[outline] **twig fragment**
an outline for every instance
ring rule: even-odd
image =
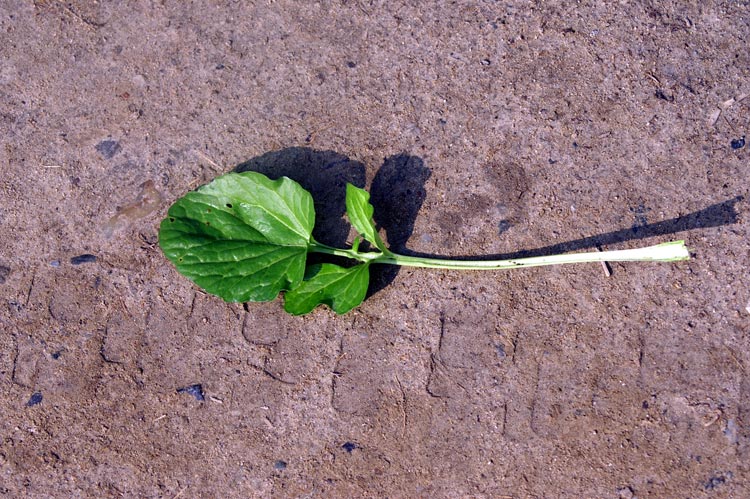
[[[609,266],[609,263],[605,261],[601,261],[600,263],[603,269],[604,273],[606,277],[610,277],[611,275],[611,270]],[[604,251],[599,247],[596,248],[600,252]]]

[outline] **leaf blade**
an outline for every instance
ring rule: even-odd
[[[205,193],[220,197],[233,198],[239,202],[239,207],[229,202],[240,215],[244,222],[260,232],[270,240],[281,243],[308,243],[314,224],[314,210],[312,196],[297,183],[286,177],[274,181],[259,173],[250,171],[241,173],[231,173],[218,178],[203,188]]]
[[[280,291],[296,287],[303,279],[314,219],[314,210],[310,194],[295,182],[285,177],[274,181],[256,172],[229,173],[177,200],[170,208],[167,216],[160,224],[159,244],[166,256],[180,272],[206,291],[231,302],[273,300]]]
[[[347,215],[352,225],[363,237],[377,248],[384,253],[389,254],[390,252],[379,235],[373,219],[374,208],[369,201],[371,195],[365,190],[357,187],[349,182],[346,187],[346,203]]]
[[[284,307],[287,312],[296,315],[307,314],[320,304],[328,305],[336,314],[344,314],[360,304],[365,298],[369,283],[369,264],[362,264],[349,268],[345,268],[334,264],[324,263],[309,266],[305,279],[300,285],[286,293]]]

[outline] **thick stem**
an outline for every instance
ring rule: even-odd
[[[380,253],[361,253],[350,250],[337,249],[316,243],[309,250],[358,260],[364,262],[378,263],[427,268],[466,270],[494,270],[538,266],[574,263],[586,263],[608,261],[653,261],[668,262],[689,259],[690,255],[683,241],[673,241],[652,246],[633,249],[598,252],[576,253],[558,255],[491,261],[471,261],[438,259],[391,254],[387,255]]]
[[[372,263],[389,263],[398,265],[430,268],[480,270],[494,270],[527,267],[575,263],[586,263],[608,261],[655,261],[668,262],[689,259],[689,253],[682,240],[648,247],[634,249],[599,252],[577,253],[493,261],[468,261],[437,259],[429,259],[398,255],[388,257],[384,256],[377,259]]]

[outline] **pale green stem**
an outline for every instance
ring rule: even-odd
[[[377,252],[358,252],[351,249],[341,249],[328,246],[317,242],[313,242],[309,249],[310,252],[320,253],[358,260],[364,262],[377,260],[380,257],[384,254]]]
[[[350,258],[365,262],[427,268],[467,270],[494,270],[538,266],[577,263],[628,261],[650,261],[669,262],[689,259],[690,255],[683,241],[679,240],[641,248],[598,252],[575,253],[547,256],[490,261],[471,261],[438,259],[391,254],[387,255],[375,252],[371,253],[362,253],[334,248],[316,243],[310,247],[310,251]]]

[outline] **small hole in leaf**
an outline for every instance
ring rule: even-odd
[[[183,258],[181,257],[177,259],[179,260],[178,261],[182,262],[183,260]]]
[[[232,207],[233,209],[233,205],[230,203],[226,203],[226,207],[231,209]]]
[[[206,220],[205,225],[210,226],[210,222],[208,220],[207,222]]]
[[[175,218],[171,217],[169,219],[170,222],[175,222]]]
[[[209,213],[211,213],[211,209],[209,208],[207,208],[206,212]]]

